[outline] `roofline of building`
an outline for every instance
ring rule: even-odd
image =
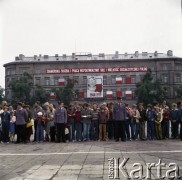
[[[167,53],[168,54],[160,53],[159,53],[156,51],[153,53],[144,52],[140,53],[137,51],[136,50],[134,54],[129,53],[131,54],[126,53],[124,54],[119,54],[118,50],[117,52],[116,50],[115,54],[107,54],[101,53],[98,55],[93,55],[90,53],[86,53],[82,54],[72,53],[72,55],[68,56],[65,54],[64,53],[61,57],[57,54],[54,55],[56,56],[50,56],[46,55],[42,56],[41,53],[39,56],[35,55],[31,57],[26,57],[22,54],[18,55],[20,56],[15,57],[15,61],[10,62],[3,65],[5,67],[11,65],[30,64],[45,64],[50,63],[50,64],[54,63],[58,63],[62,62],[67,63],[81,63],[86,61],[89,62],[117,61],[121,61],[125,62],[130,61],[135,61],[140,60],[138,61],[155,60],[153,61],[160,60],[165,60],[169,59],[169,60],[173,59],[182,60],[182,58],[174,56],[172,50],[168,50]]]

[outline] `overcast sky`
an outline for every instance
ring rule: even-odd
[[[117,50],[120,53],[134,53],[137,49],[140,53],[144,51],[151,52],[156,51],[166,53],[169,49],[173,50],[175,56],[182,56],[182,23],[181,0],[0,0],[0,60],[1,64],[0,69],[0,85],[4,88],[4,71],[3,64],[13,61],[20,53],[26,56],[30,56],[42,54],[53,55],[71,54],[73,52],[90,52],[94,54],[101,53],[113,53]]]

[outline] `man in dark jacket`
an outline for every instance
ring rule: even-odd
[[[177,105],[178,105],[179,117],[180,131],[180,138],[182,142],[182,107],[181,102],[178,102]]]
[[[65,143],[66,142],[65,135],[65,124],[67,124],[67,111],[64,107],[64,103],[63,103],[59,101],[58,103],[58,107],[55,112],[54,117],[56,125],[57,135],[57,143],[60,143],[61,141]]]
[[[20,101],[17,106],[16,115],[16,127],[17,135],[17,139],[16,143],[20,143],[21,141],[25,143],[26,143],[26,124],[28,120],[28,114],[26,110],[27,109],[25,109],[22,107],[23,105]]]
[[[1,115],[2,129],[2,142],[5,143],[9,143],[9,130],[10,118],[10,114],[7,110],[9,109],[5,106],[4,105],[3,110],[4,111]]]
[[[125,128],[125,124],[126,112],[126,108],[124,103],[122,103],[122,99],[119,97],[118,96],[117,101],[119,102],[115,103],[113,110],[113,114],[114,126],[115,137],[115,141],[119,141],[119,138],[120,136],[122,141],[126,141]]]
[[[146,140],[145,129],[146,119],[147,121],[146,116],[146,109],[144,109],[143,103],[139,103],[139,107],[138,110],[140,114],[139,125],[139,135],[141,140]]]

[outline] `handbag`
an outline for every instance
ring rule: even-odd
[[[33,125],[33,124],[32,120],[31,120],[27,122],[26,127],[27,128],[34,126]]]
[[[67,128],[65,128],[65,135],[69,134],[69,129]]]

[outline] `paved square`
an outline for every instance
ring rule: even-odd
[[[139,165],[134,167],[134,163],[140,163],[141,167],[143,167],[143,172],[142,176],[147,176],[147,163],[153,163],[157,164],[161,158],[161,162],[166,164],[166,166],[162,168],[161,174],[166,176],[166,172],[177,167],[173,166],[169,167],[168,164],[173,163],[179,167],[178,175],[182,176],[182,141],[176,140],[164,140],[162,141],[138,141],[116,142],[112,141],[104,142],[90,141],[90,142],[60,143],[43,143],[35,144],[37,143],[21,144],[0,144],[0,179],[3,180],[9,179],[24,180],[58,180],[62,179],[67,180],[73,180],[102,179],[107,180],[112,173],[111,165],[108,160],[109,159],[115,158],[117,163],[119,158],[121,158],[118,165],[122,163],[124,158],[129,159],[123,168],[115,169],[113,176],[110,177],[122,179],[128,179],[132,171],[138,169]],[[151,171],[151,179],[158,179],[157,168],[153,167]],[[169,175],[171,176],[176,175],[174,171]],[[135,175],[135,177],[139,175],[139,170]]]

